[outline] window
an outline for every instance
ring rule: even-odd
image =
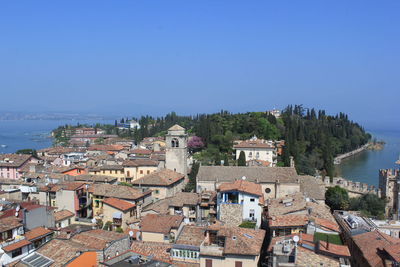
[[[252,156],[252,152],[249,152],[249,158],[252,158],[253,154]]]
[[[242,262],[238,261],[235,261],[235,267],[242,267]]]
[[[71,218],[69,218],[68,221],[68,225],[72,224],[71,223]]]
[[[147,174],[150,174],[150,170],[147,170]]]
[[[177,138],[173,138],[171,141],[171,147],[179,147],[179,140]]]
[[[250,202],[255,202],[255,199],[254,198],[250,198]]]
[[[140,170],[140,174],[143,174],[143,170]]]
[[[117,174],[117,170],[115,170],[115,174]]]
[[[103,174],[105,174],[105,170],[103,170]]]
[[[259,152],[257,152],[256,155],[256,159],[259,159]]]
[[[249,217],[253,219],[254,219],[255,215],[255,210],[254,209],[250,209],[249,213]]]
[[[206,267],[212,267],[212,260],[210,259],[206,259]]]
[[[271,189],[270,188],[266,188],[265,191],[266,193],[270,193],[271,191]]]
[[[13,250],[12,253],[12,258],[22,255],[22,248],[20,248]]]
[[[159,194],[159,190],[157,190],[159,189],[155,190],[155,194]]]

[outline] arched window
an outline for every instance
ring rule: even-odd
[[[249,158],[252,158],[252,152],[249,152]]]
[[[173,138],[171,141],[171,147],[179,147],[179,140],[177,138]]]
[[[259,157],[259,152],[256,152],[256,159],[260,158]]]

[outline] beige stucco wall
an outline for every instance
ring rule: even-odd
[[[131,219],[132,218],[136,218],[133,216],[131,218],[130,213],[130,210],[129,210],[125,212],[103,203],[103,222],[107,222],[108,221],[113,222],[113,213],[116,212],[121,212],[122,214],[122,221],[121,228],[124,230],[130,227],[126,224],[127,220]]]
[[[164,238],[164,234],[160,233],[142,232],[142,241],[149,242],[165,242]],[[168,240],[167,242],[169,242]]]
[[[278,198],[283,197],[287,195],[296,193],[300,192],[300,183],[283,183],[285,184],[280,183],[277,187],[276,198]]]
[[[75,215],[75,206],[74,199],[75,191],[61,190],[56,192],[56,205],[58,209],[59,210],[66,209],[74,213]]]
[[[137,167],[124,167],[124,173],[125,177],[133,179],[131,180],[133,181],[139,179],[146,175],[157,171],[158,170],[158,166],[141,166]],[[129,171],[129,176],[128,174]]]
[[[117,178],[119,182],[123,182],[125,181],[124,177],[125,178],[124,170],[102,170],[100,171],[89,171],[89,174],[96,175],[104,175],[113,177]]]
[[[242,262],[242,267],[256,267],[258,263],[259,257],[260,256],[250,256],[232,255],[228,255],[224,257],[212,257],[205,255],[200,255],[200,267],[206,267],[206,259],[211,259],[212,261],[212,266],[215,267],[225,267],[230,266],[234,267],[235,266],[235,262],[238,261]]]

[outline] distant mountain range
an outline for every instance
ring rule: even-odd
[[[99,120],[112,119],[116,117],[111,115],[107,116],[96,114],[89,114],[67,113],[47,113],[41,112],[43,113],[33,113],[13,112],[0,112],[0,120]]]

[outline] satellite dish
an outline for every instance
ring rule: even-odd
[[[246,180],[247,179],[245,175],[244,177],[243,175],[242,180]]]
[[[129,236],[132,237],[133,237],[134,233],[133,231],[129,231]]]
[[[18,205],[16,208],[17,213],[20,209],[20,206]]]
[[[94,225],[97,221],[94,217],[91,221]]]
[[[17,216],[19,215],[17,211],[15,214],[15,217],[19,217]]]
[[[299,236],[296,235],[293,237],[293,240],[296,244],[299,240]]]

